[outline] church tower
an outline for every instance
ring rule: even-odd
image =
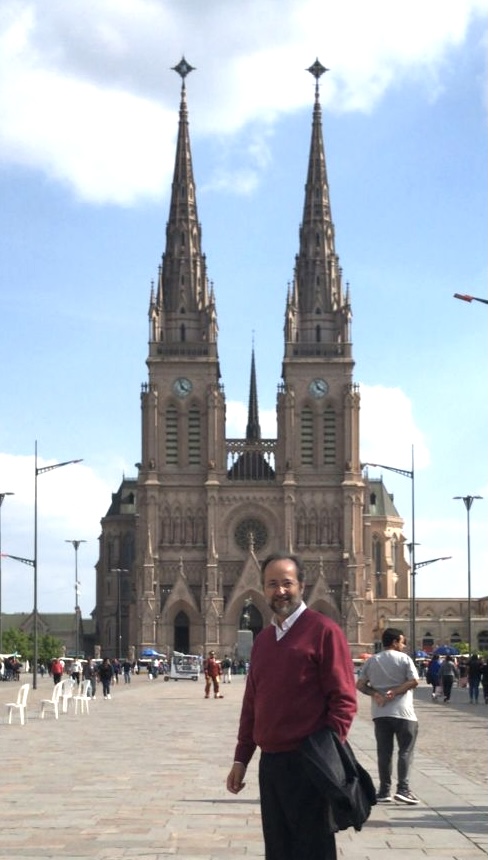
[[[144,649],[204,654],[210,649],[246,658],[249,641],[272,617],[261,588],[260,562],[268,553],[282,549],[302,555],[306,570],[306,604],[334,618],[344,628],[353,652],[360,653],[372,640],[371,550],[363,550],[375,529],[374,508],[365,509],[365,489],[359,458],[359,391],[353,380],[350,297],[336,251],[322,127],[319,82],[326,69],[317,60],[308,70],[315,78],[315,98],[303,213],[293,278],[286,294],[282,375],[277,394],[277,439],[261,438],[258,401],[259,356],[251,352],[247,423],[241,438],[226,438],[225,397],[219,368],[217,312],[213,285],[209,282],[198,213],[190,143],[186,79],[193,69],[184,58],[174,68],[181,79],[178,137],[165,246],[156,284],[150,287],[148,381],[141,386],[142,442],[137,479],[125,478],[102,525],[100,559],[97,568],[97,633],[105,653],[113,656],[118,644],[123,653],[140,653]]]
[[[158,637],[162,606],[171,594],[170,605],[176,603],[185,609],[173,616],[173,624],[180,628],[177,643],[182,651],[190,646],[190,626],[197,641],[216,640],[215,627],[222,613],[222,599],[218,592],[215,545],[216,514],[211,477],[219,464],[224,468],[225,401],[221,386],[217,344],[217,317],[213,289],[207,278],[206,261],[202,248],[191,153],[185,79],[193,69],[183,58],[174,69],[182,79],[178,134],[166,242],[156,289],[152,288],[149,309],[150,340],[148,360],[149,381],[142,388],[142,454],[138,479],[137,599],[138,637],[143,647],[151,647]],[[142,559],[152,553],[154,560],[154,581],[144,575]],[[204,606],[200,605],[201,594],[204,598]]]
[[[327,70],[317,60],[308,70],[316,79],[311,141],[303,213],[293,283],[286,301],[284,341],[283,384],[278,397],[278,435],[279,471],[285,471],[286,499],[285,510],[287,539],[316,572],[320,560],[327,584],[345,626],[353,624],[347,633],[355,641],[353,601],[364,593],[363,513],[364,493],[359,454],[359,391],[353,380],[350,295],[348,286],[344,287],[335,242],[322,129],[319,80]]]

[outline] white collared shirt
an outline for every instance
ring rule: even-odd
[[[302,601],[298,608],[287,618],[283,621],[281,627],[277,622],[274,615],[271,623],[275,626],[276,636],[276,640],[278,641],[283,638],[288,631],[307,607],[304,601]]]

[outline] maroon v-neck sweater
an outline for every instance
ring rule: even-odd
[[[243,701],[235,760],[247,765],[257,745],[265,752],[278,752],[296,750],[303,739],[316,730],[327,727],[336,732],[344,740],[356,711],[356,693],[352,660],[346,638],[338,625],[326,616],[307,608],[283,637],[277,642],[274,625],[270,625],[257,636],[251,654],[250,668]]]

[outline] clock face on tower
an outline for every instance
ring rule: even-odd
[[[324,396],[328,393],[329,388],[328,384],[325,380],[320,378],[316,378],[310,382],[309,387],[309,391],[312,396],[316,398],[320,398]]]
[[[191,393],[193,387],[192,382],[188,379],[184,377],[179,377],[174,381],[173,386],[173,390],[176,395],[181,398],[185,397]]]

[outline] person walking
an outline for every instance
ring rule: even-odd
[[[123,675],[125,684],[131,684],[132,664],[129,659],[125,659],[122,664]]]
[[[242,706],[233,764],[226,781],[228,791],[237,795],[244,787],[246,770],[257,746],[261,749],[259,768],[260,801],[266,860],[336,860],[335,836],[326,814],[326,803],[307,772],[300,746],[308,736],[322,729],[329,729],[345,740],[357,708],[353,665],[347,641],[340,627],[330,618],[307,607],[303,600],[305,573],[302,561],[296,556],[283,552],[269,555],[262,564],[264,593],[273,613],[272,623],[257,635],[253,645]]]
[[[79,687],[82,671],[82,665],[80,660],[77,657],[73,662],[71,666],[71,677]]]
[[[205,698],[210,698],[210,691],[213,687],[214,697],[216,699],[224,697],[220,693],[220,677],[221,671],[220,664],[217,660],[214,651],[210,651],[208,657],[204,662],[205,690]]]
[[[99,678],[102,686],[103,695],[104,699],[111,699],[111,686],[113,678],[113,667],[110,659],[107,657],[103,659],[98,671]]]
[[[231,683],[232,667],[232,661],[226,654],[221,662],[222,678],[224,684]]]
[[[483,696],[485,705],[488,705],[488,660],[484,659],[482,663],[481,672],[481,680],[483,692]]]
[[[441,664],[439,655],[434,655],[429,664],[427,668],[426,677],[426,682],[432,686],[432,699],[436,701],[437,695],[437,688],[439,684],[439,673]]]
[[[55,685],[61,682],[63,673],[63,668],[64,670],[63,664],[59,658],[53,658],[51,663],[50,670]]]
[[[478,704],[479,700],[479,689],[481,678],[482,661],[479,657],[477,653],[473,653],[468,662],[468,676],[469,698],[470,704]]]
[[[90,680],[91,685],[90,688],[90,694],[92,699],[96,699],[96,687],[97,683],[96,670],[94,663],[94,661],[89,657],[86,662],[83,666],[83,672],[82,672],[84,680]]]
[[[459,678],[459,671],[451,655],[446,655],[445,659],[441,665],[440,668],[438,677],[443,689],[444,703],[450,702],[451,693],[454,680]]]
[[[403,632],[396,628],[386,628],[382,635],[383,650],[370,658],[364,663],[356,685],[360,692],[370,696],[377,749],[378,768],[380,784],[377,801],[381,803],[391,803],[392,764],[395,738],[398,746],[397,775],[397,789],[393,799],[411,805],[418,804],[419,800],[409,788],[409,772],[418,731],[418,724],[413,701],[413,690],[418,684],[418,673],[413,661],[404,651],[406,644]]]

